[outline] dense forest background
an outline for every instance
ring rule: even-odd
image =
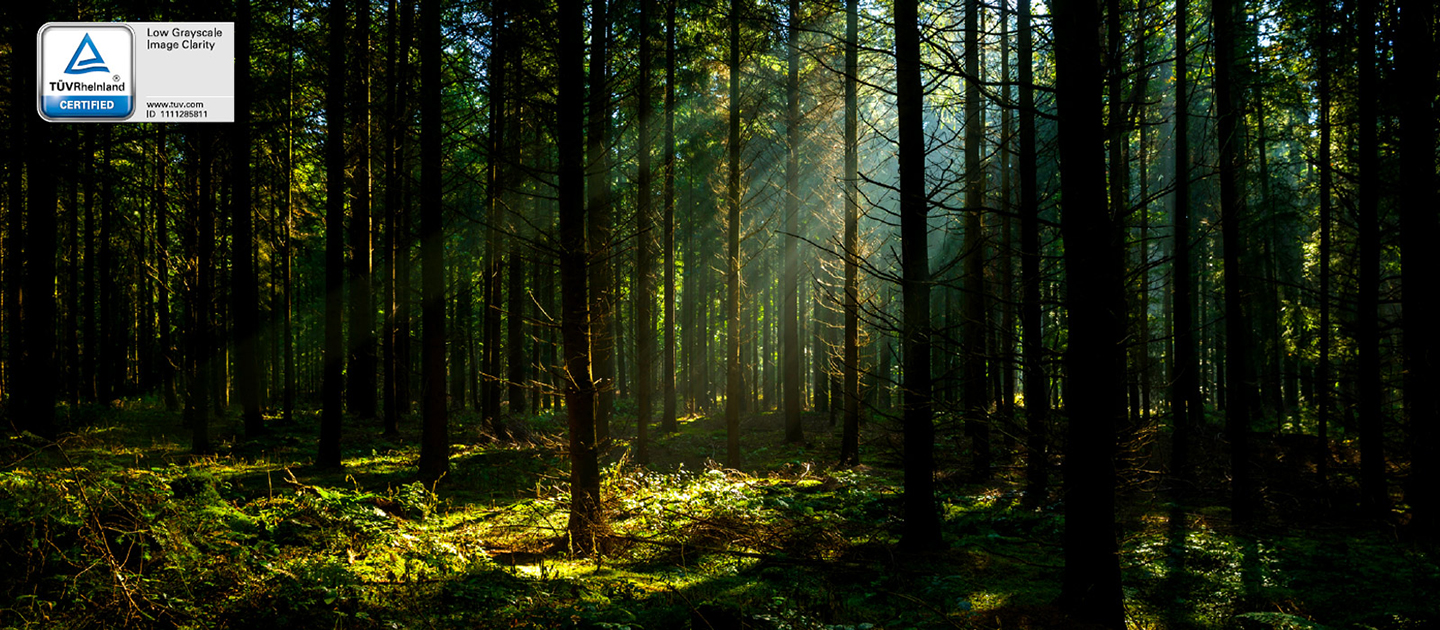
[[[513,625],[590,627],[894,627],[1225,626],[1420,628],[1440,621],[1423,595],[1440,587],[1433,546],[1440,528],[1434,309],[1437,270],[1435,11],[1430,0],[1056,0],[1052,2],[722,0],[240,0],[206,3],[135,0],[35,0],[4,7],[4,193],[0,197],[0,407],[11,435],[0,456],[0,554],[19,571],[0,578],[5,626],[445,625],[506,618]],[[235,21],[238,108],[235,124],[51,124],[31,114],[35,31],[46,21]],[[661,589],[650,570],[687,571],[686,552],[720,559]],[[628,573],[596,587],[606,558]]]

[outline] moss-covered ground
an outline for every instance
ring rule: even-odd
[[[880,420],[864,425],[861,467],[836,468],[839,433],[824,414],[805,414],[806,445],[785,445],[778,413],[746,416],[741,470],[721,468],[726,435],[720,418],[686,416],[675,435],[655,435],[646,466],[629,458],[634,419],[622,408],[603,468],[607,532],[593,557],[574,556],[564,536],[568,497],[563,418],[548,413],[508,420],[515,439],[495,441],[472,414],[453,417],[451,473],[434,485],[416,482],[418,418],[408,422],[397,440],[347,418],[343,470],[314,469],[315,415],[298,414],[292,427],[270,418],[268,435],[246,441],[233,421],[217,424],[217,454],[194,457],[176,416],[137,401],[118,408],[76,410],[65,438],[48,446],[26,436],[8,439],[0,455],[0,628],[771,628],[775,629],[1076,628],[1052,603],[1058,594],[1063,504],[1056,493],[1035,510],[1022,507],[1022,462],[1000,461],[993,480],[971,484],[958,471],[968,470],[965,440],[945,438],[936,445],[946,547],[922,557],[896,555],[901,493],[896,435]],[[1266,523],[1242,534],[1231,527],[1223,503],[1223,471],[1202,471],[1186,501],[1176,502],[1136,461],[1123,492],[1121,541],[1129,624],[1136,628],[1334,627],[1361,630],[1416,630],[1440,624],[1440,572],[1433,547],[1407,540],[1391,523],[1361,521],[1347,505],[1343,460],[1333,490],[1307,486],[1304,461],[1283,450],[1267,453]]]

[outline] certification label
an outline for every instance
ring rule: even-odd
[[[54,122],[234,122],[234,27],[232,22],[206,23],[171,23],[133,22],[129,23],[49,23],[37,33],[39,55],[37,104],[41,117]]]

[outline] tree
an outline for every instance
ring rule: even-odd
[[[1199,386],[1193,304],[1190,205],[1191,159],[1189,147],[1189,116],[1190,100],[1188,74],[1189,0],[1176,0],[1175,62],[1174,185],[1173,198],[1172,319],[1174,355],[1171,360],[1171,389],[1170,396],[1173,430],[1170,476],[1178,483],[1189,483],[1191,436],[1203,416]]]
[[[847,4],[846,20],[845,132],[845,212],[842,249],[845,261],[844,280],[844,345],[843,349],[844,407],[844,419],[840,462],[852,465],[859,463],[858,444],[859,389],[858,384],[858,259],[860,255],[858,237],[858,112],[857,87],[858,77],[857,8],[854,1]]]
[[[1044,503],[1048,495],[1048,463],[1046,434],[1049,423],[1049,382],[1043,367],[1044,352],[1043,306],[1041,302],[1041,273],[1040,228],[1036,165],[1036,142],[1033,65],[1033,38],[1030,0],[1020,0],[1017,27],[1019,39],[1019,152],[1022,301],[1021,320],[1023,342],[1024,382],[1026,425],[1026,504],[1034,508]]]
[[[609,125],[611,115],[611,97],[607,71],[609,38],[606,0],[591,0],[591,51],[588,77],[590,94],[586,143],[588,170],[587,193],[588,247],[596,259],[588,270],[591,298],[590,335],[594,375],[599,387],[595,416],[595,438],[601,445],[609,438],[609,420],[614,406],[616,365],[613,337],[610,333],[611,313],[614,303],[614,280],[611,257],[612,224],[610,190]]]
[[[799,144],[800,140],[799,87],[799,0],[790,0],[788,17],[787,76],[786,86],[787,102],[786,116],[787,134],[785,217],[784,260],[781,318],[782,332],[782,372],[785,425],[785,439],[787,443],[802,443],[804,438],[800,415],[801,410],[800,389],[801,382],[800,365],[798,290],[797,224],[799,211]],[[851,64],[853,34],[847,27],[846,51],[847,89],[847,103],[854,70]],[[850,129],[850,118],[847,112],[847,134]],[[850,154],[850,144],[847,136],[847,159]]]
[[[348,406],[352,414],[361,419],[374,419],[376,415],[377,366],[375,342],[374,309],[371,280],[372,234],[371,200],[371,128],[370,55],[371,47],[370,26],[371,0],[355,0],[355,30],[357,58],[353,61],[362,71],[349,73],[354,81],[352,103],[355,119],[355,165],[350,193],[351,206],[349,236],[351,253],[349,269],[349,360]]]
[[[342,323],[344,256],[345,152],[344,148],[345,114],[344,91],[346,71],[345,58],[345,27],[347,19],[344,0],[329,0],[328,25],[328,83],[326,93],[326,141],[325,286],[324,327],[325,331],[323,393],[319,447],[316,464],[322,467],[340,467],[342,463],[340,446],[342,415],[343,369],[344,353]]]
[[[258,281],[255,273],[252,219],[250,164],[251,84],[250,70],[251,24],[250,0],[238,0],[236,66],[236,123],[231,127],[232,169],[232,187],[231,200],[234,261],[232,265],[231,289],[237,368],[237,390],[242,408],[242,419],[247,437],[255,437],[265,430],[260,408],[261,376],[257,353],[259,308]]]
[[[1362,507],[1371,515],[1382,516],[1388,509],[1388,494],[1384,477],[1382,397],[1383,391],[1380,355],[1381,336],[1379,328],[1380,290],[1380,264],[1379,174],[1376,99],[1375,2],[1360,2],[1358,21],[1358,88],[1356,92],[1359,131],[1358,150],[1358,206],[1356,210],[1358,261],[1358,295],[1356,320],[1356,342],[1358,353],[1358,402],[1361,460],[1360,486]]]
[[[587,255],[585,243],[584,167],[578,152],[560,150],[559,187],[560,274],[562,287],[562,332],[564,349],[565,396],[569,433],[571,505],[567,531],[572,547],[587,552],[594,549],[594,537],[600,524],[601,510],[594,416],[596,391],[590,373],[589,323],[586,318],[589,305],[585,268]],[[559,90],[557,97],[557,110],[559,121],[558,148],[579,146],[583,140],[583,6],[580,0],[562,0],[559,5],[559,46],[558,50]],[[592,23],[592,32],[603,27],[600,22]]]
[[[984,182],[985,174],[980,155],[980,142],[984,133],[980,115],[979,19],[981,3],[977,0],[968,0],[965,19],[966,39],[964,56],[965,62],[965,215],[963,244],[964,268],[961,333],[962,339],[961,355],[963,376],[962,392],[966,434],[972,438],[973,464],[972,475],[975,480],[987,480],[990,475],[989,423],[986,417],[989,401],[986,379],[986,355],[985,342],[987,311],[984,283],[985,248],[983,230]]]
[[[1435,424],[1440,415],[1433,393],[1427,390],[1435,381],[1440,336],[1430,329],[1433,311],[1426,297],[1440,275],[1440,261],[1427,239],[1437,231],[1435,209],[1435,123],[1432,106],[1436,91],[1436,64],[1433,45],[1434,6],[1426,1],[1402,0],[1397,64],[1404,90],[1401,114],[1404,199],[1400,214],[1404,361],[1406,378],[1404,385],[1405,403],[1409,418],[1412,471],[1405,498],[1413,507],[1418,530],[1432,538],[1440,536],[1440,466],[1435,462],[1438,434]]]
[[[448,411],[445,394],[445,342],[444,267],[442,211],[441,135],[443,122],[441,108],[441,51],[440,2],[425,2],[422,7],[420,28],[421,72],[421,224],[422,294],[422,430],[419,472],[422,478],[433,481],[441,478],[449,469]]]
[[[928,204],[925,187],[925,154],[918,15],[917,0],[895,0],[894,9],[896,48],[896,89],[902,281],[903,308],[902,349],[904,364],[904,400],[902,406],[905,456],[904,467],[904,525],[900,545],[915,553],[926,553],[942,545],[934,488],[933,444],[934,440],[931,375],[930,275],[927,250]]]
[[[1243,60],[1237,53],[1236,27],[1237,5],[1231,0],[1219,0],[1212,3],[1214,47],[1214,84],[1219,160],[1220,218],[1222,231],[1225,315],[1225,367],[1227,374],[1226,437],[1229,442],[1232,484],[1232,515],[1237,523],[1247,523],[1253,518],[1255,505],[1252,472],[1250,468],[1250,434],[1251,415],[1255,407],[1256,392],[1250,355],[1251,331],[1245,303],[1248,286],[1242,266],[1242,221],[1244,200],[1240,188],[1243,153],[1242,120],[1245,91],[1240,70]]]
[[[669,0],[666,4],[666,85],[664,99],[665,118],[663,174],[664,216],[663,220],[664,279],[664,369],[662,373],[662,432],[673,433],[677,431],[675,391],[676,353],[676,334],[675,301],[676,297],[674,225],[675,185],[675,158],[676,150],[675,127],[675,89],[676,71],[675,16],[677,0]]]
[[[1066,300],[1070,326],[1066,356],[1066,409],[1069,420],[1064,465],[1065,522],[1062,542],[1065,565],[1062,580],[1061,603],[1078,621],[1118,629],[1125,627],[1115,524],[1115,429],[1125,413],[1125,322],[1124,246],[1120,218],[1110,211],[1106,202],[1101,105],[1101,88],[1105,79],[1099,38],[1101,18],[1098,2],[1059,0],[1053,5],[1056,64],[1056,103],[1059,122],[1062,210],[1061,232],[1065,250]]]
[[[641,2],[639,33],[639,78],[637,106],[638,153],[635,267],[636,294],[634,298],[635,315],[637,427],[636,458],[639,463],[648,462],[648,426],[650,421],[653,365],[653,301],[651,285],[651,272],[652,258],[650,244],[654,236],[652,215],[653,187],[651,156],[650,120],[652,115],[651,92],[651,27],[650,2]]]
[[[727,304],[726,405],[727,451],[726,465],[737,469],[740,464],[739,441],[739,417],[742,393],[741,382],[741,302],[740,205],[740,73],[740,0],[730,0],[728,21],[729,34],[728,51],[729,85],[728,124],[728,173],[726,193],[727,217],[727,278],[726,282]]]

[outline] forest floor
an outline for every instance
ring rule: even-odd
[[[630,460],[634,410],[623,406],[612,425],[616,436],[602,466],[607,532],[595,557],[571,556],[564,536],[568,498],[563,419],[548,412],[508,421],[514,439],[495,441],[471,413],[453,415],[451,472],[434,486],[416,482],[418,418],[405,423],[399,440],[347,418],[343,471],[313,468],[317,416],[309,412],[255,440],[243,440],[236,420],[213,426],[218,454],[193,457],[177,417],[144,402],[76,410],[66,437],[49,446],[18,436],[0,448],[0,628],[621,628],[890,629],[925,628],[1042,629],[1079,627],[1052,606],[1060,588],[1062,508],[1056,493],[1039,510],[1023,509],[1021,462],[998,460],[993,480],[971,482],[964,438],[941,438],[936,447],[945,547],[921,558],[896,556],[900,507],[899,435],[883,420],[863,425],[862,466],[836,468],[840,432],[824,413],[805,413],[806,445],[785,445],[779,412],[744,416],[741,470],[722,469],[725,435],[722,417],[691,415],[673,436],[651,430],[650,462],[643,467]],[[1183,504],[1155,484],[1145,457],[1133,457],[1121,498],[1121,550],[1128,618],[1132,628],[1348,628],[1356,630],[1419,630],[1440,625],[1440,568],[1435,547],[1406,541],[1394,525],[1359,519],[1350,507],[1353,448],[1337,443],[1336,480],[1327,492],[1315,485],[1303,438],[1280,437],[1263,454],[1267,520],[1242,534],[1230,526],[1218,453],[1208,457]],[[962,436],[942,418],[940,436]]]

